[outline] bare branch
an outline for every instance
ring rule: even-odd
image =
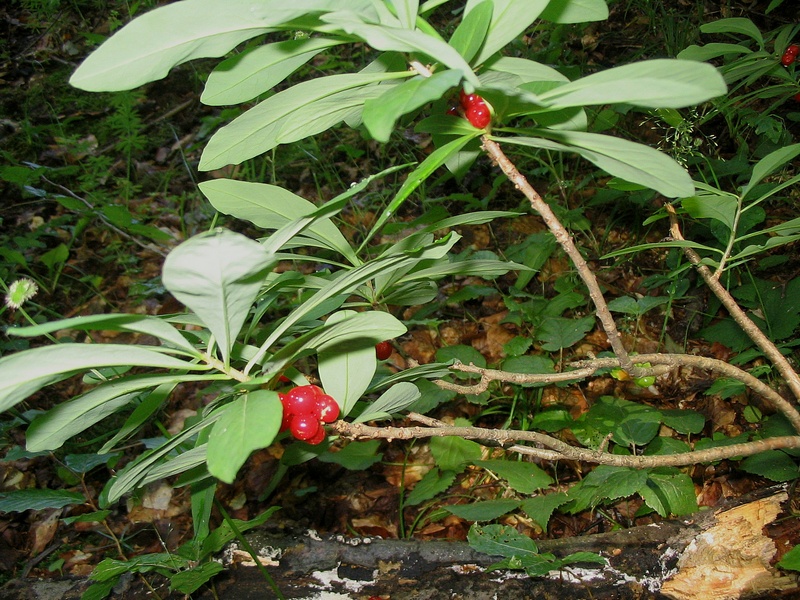
[[[754,342],[776,367],[783,377],[797,399],[800,400],[800,377],[788,361],[769,338],[753,323],[728,291],[707,267],[701,263],[701,257],[691,248],[686,247],[683,252],[695,267],[705,282],[727,310],[734,320]],[[680,228],[675,210],[672,205],[667,204],[666,208],[669,214],[671,226],[671,236],[677,240],[684,240]],[[799,433],[798,423],[793,422]]]

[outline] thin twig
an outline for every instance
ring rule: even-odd
[[[733,319],[776,367],[797,399],[800,400],[800,377],[788,361],[773,343],[746,314],[728,291],[713,274],[708,267],[702,264],[700,256],[692,248],[686,247],[684,253],[697,270],[705,282],[727,310]],[[667,204],[666,208],[669,214],[671,226],[670,233],[675,240],[684,240],[679,225],[676,212],[672,205]]]
[[[558,242],[572,261],[579,275],[587,287],[596,309],[596,313],[606,333],[609,342],[615,354],[620,359],[620,367],[635,377],[641,376],[639,369],[635,367],[624,346],[597,280],[567,231],[543,199],[505,154],[498,143],[487,136],[483,136],[483,149],[487,153],[519,191],[525,195],[534,210],[538,212]]]
[[[373,427],[361,423],[335,422],[331,427],[336,433],[354,439],[413,439],[454,436],[486,443],[491,446],[500,446],[507,450],[536,457],[545,460],[571,460],[604,465],[635,468],[675,467],[722,460],[742,456],[748,456],[770,450],[800,448],[800,436],[777,437],[720,447],[669,455],[617,455],[599,449],[594,450],[575,447],[548,435],[532,431],[527,431],[448,426],[434,419],[411,412],[408,417],[419,422],[437,424],[442,426],[408,427]],[[546,448],[521,445],[515,442],[530,442]]]

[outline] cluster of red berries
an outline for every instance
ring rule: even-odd
[[[784,53],[781,58],[781,63],[784,67],[788,67],[796,61],[798,56],[800,53],[800,46],[794,44],[790,44],[786,49]]]
[[[460,104],[465,118],[475,127],[480,129],[484,129],[490,124],[492,116],[489,107],[483,98],[476,94],[468,94],[461,90],[460,95]],[[451,107],[446,113],[452,116],[458,116],[462,112],[456,107]]]
[[[314,445],[319,444],[325,439],[326,433],[323,424],[333,422],[339,417],[340,411],[339,405],[334,398],[324,393],[322,389],[314,385],[306,385],[293,388],[285,394],[278,393],[283,406],[283,418],[280,431],[289,431],[294,438]]]

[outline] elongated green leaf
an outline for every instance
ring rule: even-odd
[[[606,0],[551,0],[540,15],[541,19],[564,24],[606,20],[609,14]]]
[[[318,354],[318,369],[323,389],[337,401],[340,407],[342,417],[347,416],[364,391],[368,388],[377,367],[377,362],[374,345],[368,341],[356,347],[346,348],[343,343],[333,344],[329,343],[320,348]],[[344,310],[331,315],[326,322],[331,325],[357,315],[356,311]]]
[[[482,527],[473,524],[468,534],[468,540],[471,547],[479,552],[494,556],[512,557],[538,554],[538,548],[534,540],[509,526],[495,525],[490,525]]]
[[[296,338],[265,361],[263,367],[265,372],[272,373],[281,369],[298,355],[309,354],[314,351],[325,351],[338,347],[344,349],[366,345],[371,346],[374,354],[374,345],[386,339],[390,339],[403,335],[406,331],[405,325],[390,314],[380,311],[370,311],[357,314],[339,322],[324,325]]]
[[[100,499],[101,507],[105,508],[142,483],[152,469],[179,447],[191,440],[205,429],[214,424],[222,415],[225,410],[217,409],[203,417],[203,419],[185,429],[168,440],[160,446],[138,457],[129,463],[110,480],[101,494]]]
[[[772,152],[763,158],[754,166],[750,180],[742,191],[741,196],[746,197],[751,190],[766,177],[793,159],[800,154],[800,144],[793,144],[778,149]]]
[[[467,62],[471,62],[485,42],[491,19],[494,4],[491,0],[484,0],[466,14],[454,32],[449,41],[449,45],[456,49],[464,58]]]
[[[215,337],[224,362],[228,363],[232,346],[262,285],[263,280],[273,263],[273,257],[258,243],[240,234],[222,229],[196,236],[177,247],[168,256],[164,264],[162,280],[165,286],[175,297],[199,316]]]
[[[539,94],[542,101],[556,107],[580,107],[588,105],[619,103],[623,102],[653,108],[679,108],[693,105],[726,94],[727,88],[721,75],[712,65],[688,60],[655,59],[607,69]],[[534,84],[526,84],[521,87],[525,89]],[[537,88],[529,90],[539,93]]]
[[[746,18],[737,17],[735,18],[726,18],[717,20],[710,23],[703,24],[700,28],[701,32],[706,33],[727,33],[742,34],[752,38],[763,48],[764,44],[763,36],[757,26],[751,20]]]
[[[419,399],[421,395],[417,386],[409,382],[402,382],[394,385],[369,406],[354,422],[363,422],[380,419],[389,418],[394,414],[411,406]]]
[[[217,375],[136,375],[113,380],[69,401],[61,403],[45,413],[36,417],[26,431],[26,445],[30,451],[54,450],[60,447],[66,440],[93,425],[131,401],[143,390],[167,383],[228,379],[224,374]]]
[[[52,508],[62,508],[69,505],[82,504],[86,501],[85,497],[79,493],[62,490],[36,489],[23,489],[8,492],[0,493],[0,512],[22,512],[28,510],[40,510]]]
[[[229,484],[233,482],[238,471],[253,451],[270,445],[279,431],[283,411],[281,402],[276,392],[267,390],[257,390],[245,394],[231,403],[214,426],[208,439],[207,460],[209,472],[222,481]]]
[[[213,106],[237,104],[248,101],[271,89],[304,64],[325,49],[345,42],[335,38],[318,37],[284,41],[260,46],[225,60],[216,67],[209,76],[200,99],[204,104]]]
[[[739,44],[723,43],[710,43],[702,46],[692,45],[679,52],[677,56],[678,59],[702,61],[708,61],[721,56],[726,56],[734,54],[748,54],[752,52],[748,47]]]
[[[576,152],[608,173],[625,180],[651,188],[668,197],[688,197],[694,195],[694,186],[690,177],[684,168],[668,156],[650,147],[614,137],[591,133],[572,131],[536,130],[537,134],[551,139],[547,140],[525,137],[510,137],[500,138],[492,136],[494,140],[502,144],[507,143],[564,151]]]
[[[485,41],[479,53],[472,62],[476,64],[482,63],[525,31],[542,12],[551,0],[493,0],[494,8]],[[465,17],[480,4],[483,0],[468,0],[465,9]]]
[[[376,140],[387,143],[394,128],[396,121],[403,115],[411,112],[430,102],[439,99],[450,89],[458,85],[461,79],[460,71],[446,70],[426,78],[419,76],[389,89],[376,98],[368,99],[365,104],[362,118],[365,126]]]
[[[26,350],[0,358],[0,412],[7,410],[37,391],[46,386],[78,373],[95,368],[123,366],[137,366],[185,370],[204,370],[210,368],[204,364],[195,364],[168,356],[156,350],[141,346],[116,345],[112,344],[63,344]]]
[[[419,0],[388,0],[388,4],[394,8],[394,11],[400,22],[403,26],[409,29],[414,29],[416,25],[416,20],[419,7]]]
[[[228,0],[222,8],[217,0],[186,0],[160,7],[137,18],[121,29],[86,59],[69,81],[73,86],[89,91],[110,91],[130,89],[151,81],[165,77],[172,67],[192,59],[222,56],[243,41],[265,33],[290,21],[317,12],[350,10],[357,14],[378,17],[370,0],[352,0],[345,6],[335,0],[295,0],[290,3],[280,0]]]
[[[462,76],[473,85],[478,86],[478,80],[468,63],[464,59],[454,48],[441,40],[418,30],[405,29],[374,25],[366,23],[359,17],[344,13],[334,13],[320,17],[322,20],[342,28],[346,33],[360,37],[376,50],[421,53],[426,55],[449,68],[460,72]]]
[[[458,473],[451,471],[446,471],[442,472],[437,467],[427,472],[420,481],[416,483],[413,489],[405,498],[404,506],[415,506],[425,501],[433,498],[437,495],[447,490],[453,483]]]
[[[343,91],[361,88],[383,81],[412,76],[411,72],[391,73],[380,72],[376,73],[341,74],[324,77],[300,83],[267,99],[237,118],[233,122],[217,131],[212,137],[203,152],[199,167],[202,171],[220,168],[228,164],[237,164],[265,152],[278,144],[278,139],[284,126],[291,116],[301,109]],[[322,132],[326,127],[318,128],[315,120],[308,124],[308,131]]]
[[[47,322],[39,325],[24,327],[14,327],[7,330],[7,334],[23,337],[33,337],[67,329],[82,331],[91,330],[130,331],[153,336],[165,342],[170,346],[186,351],[196,356],[200,354],[174,327],[162,319],[147,315],[121,314],[97,314]]]
[[[381,214],[365,240],[371,239],[376,232],[392,217],[403,203],[420,184],[424,181],[450,157],[458,152],[471,140],[480,135],[480,131],[475,130],[475,132],[458,138],[437,149],[426,158],[406,179],[398,192],[389,205]]]
[[[279,229],[294,221],[315,213],[319,208],[302,197],[298,196],[279,186],[227,179],[213,179],[199,184],[199,188],[216,210],[250,222],[263,229]],[[303,234],[315,241],[319,246],[331,249],[341,254],[352,263],[358,260],[348,242],[330,219],[321,218],[304,228]]]

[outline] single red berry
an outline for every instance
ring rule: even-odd
[[[491,123],[491,114],[487,105],[482,101],[473,105],[467,109],[465,115],[468,121],[475,127],[479,129],[484,129]]]
[[[327,434],[324,427],[320,426],[315,436],[307,440],[306,439],[306,443],[313,445],[317,445],[321,443],[325,440]]]
[[[382,341],[375,345],[376,355],[377,359],[382,361],[387,359],[391,356],[392,352],[392,344],[388,341]]]
[[[319,408],[319,419],[325,423],[332,423],[339,417],[340,411],[340,407],[334,398],[326,394],[317,397],[317,404]]]
[[[279,398],[283,406],[283,412],[281,425],[279,431],[282,432],[286,431],[289,429],[292,416],[286,409],[286,395],[279,393]]]
[[[794,96],[794,100],[797,102],[800,102],[800,93],[799,93]]]
[[[459,95],[461,107],[465,110],[469,109],[474,103],[482,99],[476,94],[468,94],[462,89]]]
[[[321,425],[317,416],[310,414],[301,414],[291,416],[290,429],[292,435],[297,439],[303,441],[308,441],[318,435]]]
[[[281,376],[280,374],[278,381],[281,383],[290,383],[291,381],[288,377],[282,374]]]
[[[450,106],[446,112],[447,116],[453,116],[457,117],[459,116],[459,112],[458,107],[454,106]]]
[[[305,386],[299,386],[292,389],[286,394],[286,400],[284,403],[284,410],[292,415],[312,415],[318,418],[317,396],[319,388],[315,386],[307,385]]]

